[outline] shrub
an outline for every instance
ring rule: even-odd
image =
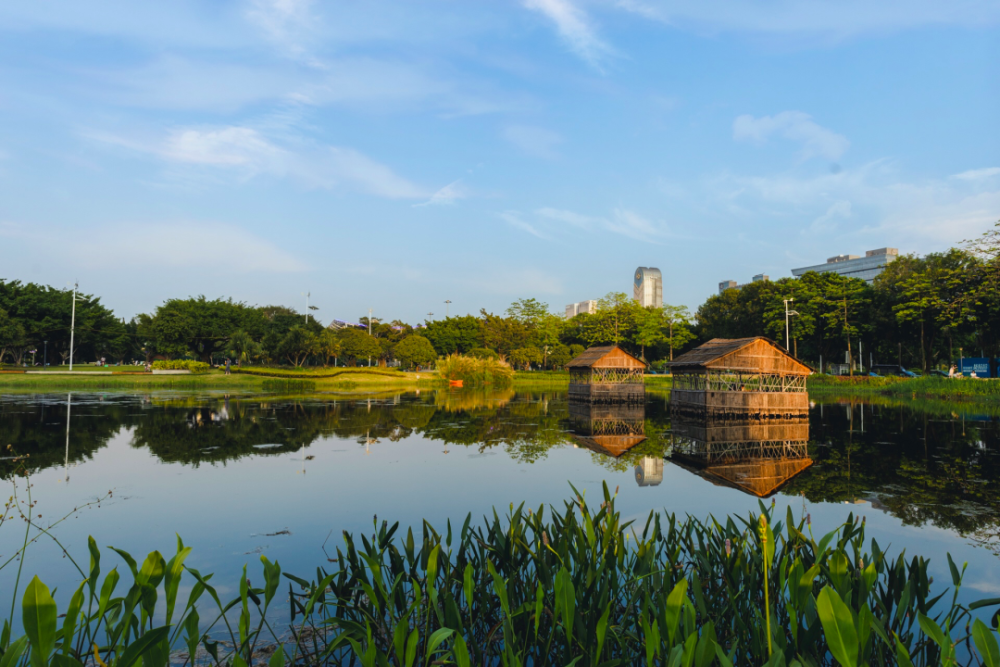
[[[188,370],[193,373],[204,373],[210,371],[210,364],[194,360],[159,360],[152,363],[153,370]]]
[[[453,354],[438,361],[437,367],[442,377],[448,380],[460,380],[471,386],[491,385],[497,387],[511,386],[515,374],[509,365],[497,359],[479,359],[469,356]]]
[[[405,338],[395,346],[394,351],[396,358],[406,365],[411,366],[415,365],[422,366],[430,364],[437,359],[437,355],[431,342],[426,338],[417,334],[413,334]]]
[[[498,353],[488,348],[477,347],[470,350],[467,355],[478,359],[498,359],[499,357]]]

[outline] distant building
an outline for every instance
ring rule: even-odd
[[[663,303],[663,297],[662,274],[658,268],[646,267],[640,267],[636,269],[634,279],[634,299],[639,302],[640,306],[645,307],[652,306],[658,308],[662,307]]]
[[[597,308],[597,300],[587,300],[567,305],[565,308],[565,317],[569,319],[579,314],[587,313],[592,314],[596,312]]]
[[[746,286],[746,284],[737,284],[736,281],[728,280],[719,283],[719,295],[723,294],[728,289],[734,289],[739,290]],[[765,274],[760,274],[753,276],[751,283],[752,282],[765,282],[769,281],[769,276]]]
[[[644,457],[640,463],[634,467],[634,472],[636,481],[639,487],[657,486],[663,481],[664,461],[662,457],[657,456],[655,457]]]
[[[853,255],[840,255],[829,258],[825,264],[792,269],[793,276],[800,277],[810,271],[821,272],[832,272],[846,277],[861,278],[870,284],[884,269],[891,262],[898,258],[898,248],[885,248],[867,251],[865,257]]]

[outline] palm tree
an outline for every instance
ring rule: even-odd
[[[237,358],[237,365],[240,367],[243,359],[249,360],[260,353],[260,345],[252,339],[250,335],[244,330],[238,330],[230,337],[228,353]]]

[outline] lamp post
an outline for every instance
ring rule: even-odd
[[[72,372],[73,368],[74,338],[75,328],[75,310],[76,294],[78,287],[78,282],[74,284],[71,320],[71,335],[69,351],[69,370]]]
[[[444,302],[446,305],[446,317],[447,319],[450,315],[450,304],[453,301],[449,300],[445,300]]]
[[[794,298],[784,299],[785,314],[786,328],[786,351],[790,350],[790,336],[789,317],[800,314],[796,311],[789,311],[788,306],[789,303],[794,301]]]
[[[47,340],[46,340],[44,341],[43,342],[44,346],[43,347],[43,371],[47,365]]]
[[[303,295],[306,297],[306,305],[305,322],[306,326],[308,323],[310,306],[309,305],[309,300],[312,292],[308,292]]]

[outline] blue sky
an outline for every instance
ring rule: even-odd
[[[150,310],[169,297],[201,294],[302,307],[308,290],[321,318],[355,319],[373,308],[376,316],[418,322],[429,314],[460,313],[503,310],[516,297],[536,297],[560,313],[564,304],[629,289],[635,266],[657,266],[663,271],[665,301],[696,307],[726,278],[742,282],[763,271],[774,279],[833,255],[889,246],[917,254],[941,250],[984,231],[1000,218],[1000,5],[994,0],[840,0],[459,0],[332,2],[285,0],[150,3],[121,0],[8,1],[0,4],[0,277],[64,286],[76,280],[124,316]]]

